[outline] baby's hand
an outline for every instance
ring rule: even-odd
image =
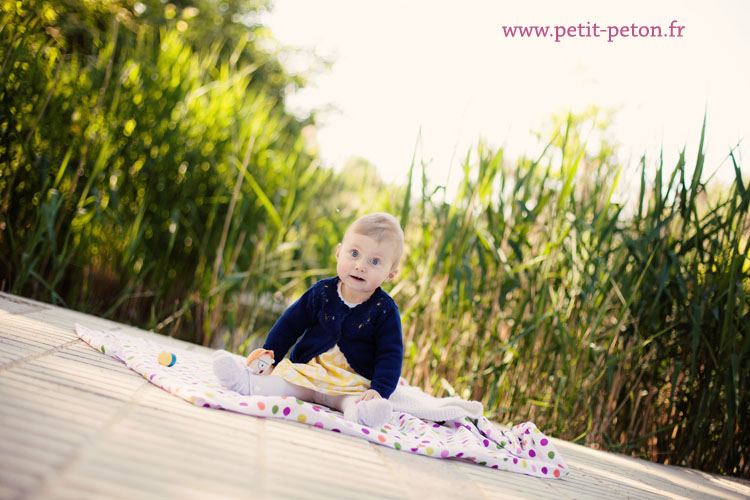
[[[368,400],[381,398],[381,396],[376,390],[370,389],[361,394],[362,395],[354,402],[357,403],[361,401],[366,401]]]

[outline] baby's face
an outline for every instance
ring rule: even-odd
[[[389,240],[380,240],[364,235],[351,232],[346,234],[343,241],[339,244],[336,255],[337,261],[337,273],[343,284],[342,293],[349,294],[348,300],[353,298],[358,302],[365,300],[384,282],[394,277],[397,272],[395,258],[396,251],[395,243]]]

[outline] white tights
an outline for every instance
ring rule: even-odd
[[[290,383],[276,375],[258,375],[251,373],[243,363],[230,354],[224,351],[219,351],[213,357],[213,371],[223,386],[242,394],[264,396],[287,396],[324,405],[342,412],[346,419],[374,427],[381,427],[389,418],[392,410],[390,402],[385,399],[374,399],[357,403],[358,395],[329,395]]]

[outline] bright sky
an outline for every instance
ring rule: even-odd
[[[445,183],[451,164],[455,178],[460,160],[481,136],[494,146],[505,146],[507,154],[538,154],[541,150],[530,131],[542,129],[551,114],[567,110],[580,111],[590,104],[618,109],[611,132],[624,146],[620,158],[629,163],[636,162],[642,153],[658,151],[663,145],[666,164],[675,164],[678,152],[686,145],[688,157],[694,162],[704,111],[708,110],[707,166],[715,167],[727,156],[730,147],[741,141],[746,152],[750,135],[750,6],[749,0],[685,1],[659,0],[618,2],[541,0],[517,1],[433,1],[275,0],[273,13],[262,18],[283,45],[310,49],[334,61],[333,68],[312,78],[308,87],[291,98],[290,105],[299,111],[330,106],[339,111],[322,113],[317,136],[324,165],[337,168],[351,155],[363,156],[375,164],[386,181],[405,182],[419,129],[422,135],[422,158],[431,160],[428,175],[436,183]],[[566,38],[555,44],[554,38],[505,38],[502,25],[527,25],[595,25],[605,28],[600,37]],[[661,26],[666,34],[673,20],[684,29],[682,38],[619,37],[608,43],[607,25]],[[303,56],[285,59],[289,70],[296,71],[309,66]]]

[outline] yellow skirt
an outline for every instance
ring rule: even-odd
[[[358,395],[370,388],[370,380],[358,374],[351,368],[343,354],[336,344],[333,348],[305,363],[293,363],[286,358],[279,362],[272,372],[290,383],[315,390],[322,393],[333,395]]]

